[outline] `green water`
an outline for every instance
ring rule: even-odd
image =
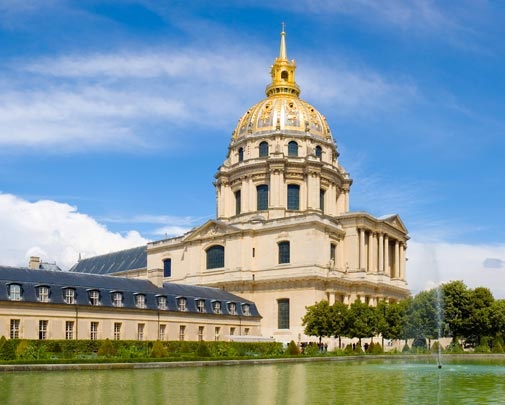
[[[505,404],[505,362],[469,361],[456,364],[446,364],[439,370],[434,363],[417,363],[398,361],[366,361],[362,362],[331,362],[171,369],[6,373],[0,374],[0,404],[219,404],[406,404]]]

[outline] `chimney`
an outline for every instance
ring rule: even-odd
[[[40,257],[36,256],[31,256],[30,259],[29,264],[29,268],[32,269],[39,269],[41,264],[41,260]]]

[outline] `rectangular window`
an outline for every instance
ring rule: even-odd
[[[290,325],[290,306],[289,299],[279,299],[278,302],[278,329],[289,329]]]
[[[44,340],[47,339],[48,325],[48,321],[46,320],[39,320],[39,338],[40,340]]]
[[[278,247],[278,260],[279,264],[291,263],[290,262],[290,243],[289,241],[285,241],[283,242],[279,242]]]
[[[334,264],[335,263],[336,255],[336,245],[333,243],[331,243],[330,246],[330,260],[332,260]]]
[[[244,331],[244,335],[247,336],[249,335],[250,329],[249,328],[245,328]]]
[[[141,323],[139,323],[137,327],[137,340],[141,341],[144,340],[144,332],[145,324]]]
[[[264,210],[268,210],[268,185],[260,185],[256,187],[257,193],[257,210],[260,211]]]
[[[38,300],[41,302],[47,302],[50,300],[48,299],[49,293],[49,288],[45,286],[42,286],[38,287]]]
[[[113,295],[113,306],[116,307],[122,307],[123,305],[123,296],[121,292],[114,292]]]
[[[220,334],[221,328],[219,327],[215,327],[215,334],[214,339],[215,341],[219,341],[220,339]]]
[[[158,339],[161,341],[165,340],[166,329],[166,325],[164,324],[160,324],[159,326],[159,330]]]
[[[325,194],[325,190],[321,189],[320,190],[320,196],[319,194],[320,200],[320,209],[324,214],[324,204]]]
[[[74,339],[74,321],[66,321],[65,324],[65,338],[66,340],[70,340]]]
[[[75,302],[75,290],[72,288],[66,288],[64,291],[64,300],[66,304],[74,304]]]
[[[97,340],[98,338],[98,322],[91,322],[90,325],[90,339],[93,340]]]
[[[185,332],[186,326],[182,325],[180,325],[179,334],[179,339],[180,341],[184,341],[185,339]]]
[[[235,332],[236,328],[234,327],[230,327],[230,336],[236,335],[235,334]]]
[[[136,307],[142,309],[146,307],[145,302],[145,296],[142,294],[137,294],[135,297]]]
[[[158,299],[158,305],[159,309],[166,310],[167,308],[167,298],[164,296],[159,296]]]
[[[202,299],[198,300],[197,301],[197,311],[201,313],[207,312],[205,310],[205,301]]]
[[[237,190],[234,194],[235,194],[235,209],[236,213],[234,214],[239,215],[241,212],[241,190]]]
[[[18,319],[11,319],[10,322],[10,339],[19,339],[20,335],[20,320]]]
[[[114,323],[114,340],[120,340],[121,336],[121,326],[122,324],[118,322]]]
[[[186,311],[187,309],[187,299],[182,297],[177,299],[178,310],[181,311]]]
[[[171,260],[169,257],[168,259],[164,259],[163,261],[164,277],[171,277]]]
[[[203,341],[204,339],[204,326],[199,326],[198,333],[198,341]]]
[[[95,290],[91,290],[93,291],[89,291],[89,296],[90,304],[95,306],[98,305],[99,305],[99,291]]]
[[[21,286],[17,284],[11,284],[9,287],[9,299],[13,301],[20,301],[21,299]]]
[[[300,187],[299,185],[289,184],[287,187],[287,209],[290,210],[299,210],[299,203]]]

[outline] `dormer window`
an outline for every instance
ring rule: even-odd
[[[228,303],[228,310],[229,314],[234,315],[236,315],[237,314],[236,309],[236,304],[237,303],[232,302]]]
[[[88,292],[90,304],[94,306],[99,305],[100,301],[100,295],[98,290],[92,290]]]
[[[9,287],[9,299],[12,301],[20,301],[21,299],[21,285],[17,284],[10,284]]]
[[[145,297],[145,295],[143,294],[137,294],[135,297],[135,303],[136,307],[142,309],[146,308]]]
[[[65,288],[63,291],[63,295],[64,301],[66,304],[75,304],[75,289],[73,288]]]
[[[167,297],[165,296],[158,296],[157,300],[158,302],[158,308],[162,310],[166,310],[167,308]]]
[[[245,316],[250,316],[251,314],[250,309],[250,305],[248,304],[243,304],[242,307],[242,311]]]
[[[112,295],[112,303],[114,307],[122,307],[123,305],[123,296],[122,292],[113,292]]]
[[[38,298],[39,302],[48,302],[49,300],[49,288],[46,286],[39,286],[37,289]]]
[[[201,313],[202,313],[206,312],[205,307],[205,300],[201,299],[199,299],[196,301],[197,307],[197,311]]]
[[[187,311],[187,299],[183,297],[179,297],[178,299],[177,297],[177,302],[178,310],[181,311]]]
[[[222,313],[221,308],[221,302],[219,301],[213,301],[212,304],[212,308],[214,313],[216,314],[220,314]]]

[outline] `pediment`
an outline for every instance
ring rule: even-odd
[[[398,214],[392,214],[394,215],[390,215],[382,217],[379,219],[382,221],[401,231],[407,235],[408,231],[403,222]]]
[[[187,241],[224,236],[224,235],[238,231],[239,229],[235,227],[216,220],[210,220],[200,226],[196,228],[188,234],[186,236],[183,240]]]

